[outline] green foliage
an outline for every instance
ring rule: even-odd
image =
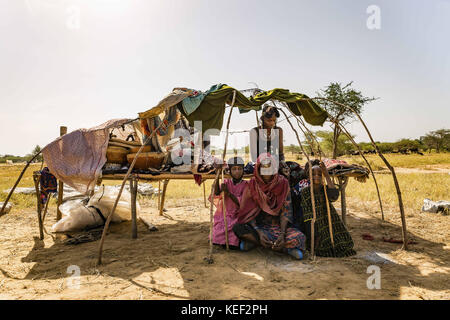
[[[334,133],[330,131],[318,131],[314,133],[318,136],[321,149],[327,154],[331,154],[333,152],[334,140]],[[337,151],[338,149],[337,157],[348,153],[354,149],[353,145],[349,138],[345,135],[340,135],[337,142]]]
[[[319,96],[351,107],[358,115],[362,113],[364,105],[376,99],[376,98],[365,97],[361,92],[351,88],[353,81],[343,86],[341,83],[334,82],[336,83],[331,83],[323,90],[318,94]],[[338,121],[340,124],[345,125],[355,120],[356,116],[354,112],[348,108],[334,103],[330,101],[320,100],[319,103],[328,113],[331,121]],[[340,127],[333,123],[332,156],[334,158],[346,151],[344,150],[340,150],[339,147],[340,143],[338,142],[342,134]]]
[[[428,150],[435,149],[438,153],[442,150],[449,151],[450,149],[450,129],[439,129],[441,130],[432,131],[428,133],[423,137],[422,136],[420,140],[423,144]]]
[[[416,148],[420,148],[421,146],[420,142],[416,141],[417,140],[406,139],[402,139],[394,143],[393,144],[393,148],[399,151],[402,150],[404,150]]]
[[[382,153],[392,152],[394,149],[394,143],[388,142],[378,142],[376,143],[378,147]]]

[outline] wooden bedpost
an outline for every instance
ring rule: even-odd
[[[345,192],[349,179],[348,177],[340,177],[342,176],[338,177],[339,185],[338,183],[341,199],[341,212],[342,220],[345,226],[346,227],[347,227],[346,214],[346,196]]]
[[[42,240],[44,239],[43,224],[41,213],[42,211],[42,207],[40,197],[40,186],[39,188],[40,182],[40,173],[41,172],[37,171],[33,173],[33,178],[35,187],[37,203],[37,212],[39,228],[39,239]]]
[[[163,191],[162,195],[161,200],[159,211],[159,215],[162,216],[163,214],[165,198],[167,188],[168,182],[169,184],[169,179],[165,179],[163,182]]]
[[[160,210],[160,206],[161,194],[161,180],[158,180],[158,211]]]
[[[62,218],[62,214],[60,210],[59,211],[59,207],[61,204],[63,199],[64,185],[62,181],[59,181],[58,184],[58,190],[57,207],[57,211],[56,220],[58,221]],[[62,136],[66,134],[67,132],[67,127],[63,126],[61,126],[60,129],[60,136]]]
[[[206,191],[205,180],[202,181],[203,187],[203,192],[204,200],[204,204],[205,208],[209,208],[207,207],[206,196]]]
[[[131,210],[132,230],[132,239],[136,239],[137,237],[137,211],[136,207],[137,203],[137,190],[138,182],[135,175],[133,175],[130,180],[131,203]]]

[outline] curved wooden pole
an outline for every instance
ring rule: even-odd
[[[348,109],[354,113],[357,117],[365,129],[370,139],[373,146],[377,152],[377,153],[391,172],[396,190],[397,194],[400,212],[402,224],[402,232],[403,244],[402,249],[407,250],[408,248],[407,230],[406,225],[406,221],[404,209],[401,192],[394,168],[390,164],[381,152],[375,142],[372,136],[365,123],[362,119],[360,115],[351,107],[347,105],[326,98],[320,97],[314,97],[316,98],[304,99],[307,100],[325,100]]]
[[[37,154],[33,156],[33,158],[29,160],[23,169],[21,173],[15,183],[13,187],[10,191],[5,201],[4,202],[2,207],[0,211],[0,216],[5,215],[4,210],[16,188],[23,176],[26,170],[33,161],[41,154],[42,150],[37,153]]]
[[[308,130],[308,132],[310,136],[316,143],[320,161],[322,156],[322,154],[325,158],[325,154],[321,148],[319,143],[314,134],[309,130],[301,119],[301,118],[292,113],[295,118],[300,129],[305,135],[306,138],[306,134],[302,127],[302,125],[307,132]]]
[[[213,245],[212,241],[213,233],[212,235],[213,229],[213,212],[214,204],[213,206],[214,201],[212,196],[214,192],[216,180],[212,184],[211,188],[210,207],[210,229],[209,240],[210,238],[209,245],[209,252],[208,257],[205,258],[206,260],[209,264],[213,263],[212,253],[213,249]]]
[[[134,167],[136,162],[144,147],[151,139],[156,133],[158,129],[163,125],[163,121],[159,126],[153,130],[151,134],[146,139],[136,154],[123,180],[117,197],[114,204],[111,212],[108,216],[106,220],[99,246],[98,253],[97,265],[101,265],[102,261],[102,254],[103,246],[105,239],[113,214],[114,214],[125,185]],[[167,108],[164,110],[167,111]]]
[[[327,212],[328,217],[328,221],[330,237],[333,249],[333,252],[335,247],[334,242],[334,237],[332,227],[332,222],[330,208],[327,192],[326,184],[324,183],[323,174],[322,175],[322,181],[325,197]]]
[[[342,131],[349,139],[357,149],[358,149],[359,153],[364,160],[368,166],[374,181],[376,187],[379,203],[382,216],[382,221],[384,221],[384,214],[382,202],[378,185],[375,175],[372,168],[370,164],[364,155],[361,149],[357,143],[355,142],[353,138],[343,125],[336,121],[335,123],[340,127]]]
[[[290,125],[295,134],[298,141],[300,147],[302,151],[306,157],[309,164],[310,189],[311,195],[312,206],[313,214],[313,218],[311,221],[311,254],[314,259],[315,252],[314,245],[315,245],[314,236],[314,227],[316,219],[316,214],[315,199],[313,186],[312,171],[312,165],[309,157],[305,151],[301,143],[298,133],[295,129],[291,122],[288,118],[286,113],[280,108],[279,110],[285,115],[286,119]]]
[[[228,252],[229,250],[229,242],[228,231],[228,227],[226,213],[225,194],[222,190],[222,208],[225,231],[226,249]],[[221,174],[222,176],[222,182],[224,182],[224,170],[223,169]]]

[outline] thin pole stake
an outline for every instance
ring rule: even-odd
[[[13,187],[10,191],[5,201],[4,202],[2,207],[0,211],[0,216],[4,215],[6,211],[5,210],[6,206],[8,203],[17,186],[22,178],[26,170],[33,161],[41,154],[42,150],[36,154],[33,158],[29,160],[23,169],[21,173],[15,183]]]

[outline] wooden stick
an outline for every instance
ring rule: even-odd
[[[382,221],[384,221],[384,214],[383,207],[379,190],[378,184],[374,173],[372,168],[370,164],[364,155],[361,149],[357,143],[355,142],[353,138],[344,126],[342,125],[336,120],[335,123],[340,127],[342,131],[350,140],[353,144],[358,150],[359,151],[359,155],[363,158],[369,169],[373,178],[377,192],[380,208],[382,216]]]
[[[160,203],[161,187],[161,180],[158,180],[158,212],[160,209]]]
[[[210,208],[210,232],[209,239],[210,237],[209,246],[209,254],[207,258],[206,259],[209,264],[213,263],[212,253],[213,249],[212,236],[213,238],[213,209],[214,205],[213,204],[214,202],[213,195],[216,181],[214,180],[211,187],[211,191]]]
[[[223,215],[225,230],[226,249],[228,252],[229,250],[229,244],[228,231],[228,227],[226,215],[226,210],[225,197],[225,193],[226,192],[222,191],[222,207]],[[222,171],[222,182],[224,182],[223,169]]]
[[[39,228],[39,235],[40,233],[39,239],[42,240],[44,239],[43,224],[41,213],[42,211],[42,207],[40,199],[40,190],[39,186],[40,182],[40,175],[37,171],[33,174],[33,178],[35,186],[37,202],[37,212]]]
[[[61,210],[60,212],[59,207],[61,204],[63,199],[64,185],[62,181],[59,181],[58,184],[58,190],[57,207],[57,211],[56,220],[58,221],[61,219],[62,215]],[[67,127],[63,126],[61,126],[60,129],[60,136],[62,136],[66,134],[67,132]]]
[[[349,178],[344,176],[342,176],[337,179],[339,179],[339,183],[341,195],[341,214],[343,223],[347,228],[346,211],[346,189],[348,182]]]
[[[159,211],[159,215],[162,216],[163,216],[163,212],[164,208],[165,198],[167,187],[168,184],[170,180],[169,179],[165,179],[163,182],[163,191],[162,195],[161,200]]]
[[[365,129],[371,141],[372,145],[375,149],[380,158],[381,158],[391,172],[396,190],[397,194],[400,212],[402,224],[402,233],[403,243],[402,250],[408,250],[408,244],[406,222],[405,214],[404,209],[401,192],[394,168],[390,164],[381,152],[375,142],[372,136],[365,123],[362,119],[360,115],[351,107],[347,105],[325,98],[321,97],[316,97],[311,99],[304,99],[307,100],[325,100],[348,109],[352,111],[358,118],[361,123]]]
[[[296,135],[297,140],[302,151],[306,157],[309,164],[310,189],[312,205],[313,214],[313,218],[311,221],[311,255],[314,259],[315,252],[315,248],[314,247],[315,243],[314,238],[314,227],[316,219],[316,214],[315,199],[313,186],[312,171],[312,164],[309,157],[303,148],[298,133],[295,129],[284,110],[280,109],[279,109],[285,116],[292,129]]]
[[[122,182],[122,184],[110,214],[107,218],[105,224],[99,246],[97,265],[101,265],[102,261],[102,254],[103,246],[105,239],[112,217],[115,212],[118,203],[123,191],[125,184],[129,177],[133,169],[138,158],[147,142],[151,140],[151,139],[156,133],[158,129],[162,126],[163,122],[161,123],[146,139],[136,154]],[[164,110],[167,111],[167,108]]]
[[[50,200],[50,193],[47,198],[47,200],[45,204],[44,211],[42,218],[42,222],[44,225],[46,215],[47,213],[48,207]]]
[[[33,158],[29,160],[23,169],[21,173],[15,183],[13,187],[10,191],[5,201],[4,202],[2,207],[0,211],[0,216],[4,215],[6,211],[5,210],[6,206],[20,181],[24,174],[26,170],[33,161],[41,154],[42,150],[36,154]]]
[[[300,117],[295,115],[292,111],[291,112],[296,119],[299,126],[301,128],[300,124],[307,130],[309,134],[315,141],[317,145],[319,156],[320,161],[321,159],[322,154],[325,158],[325,154],[321,148],[319,143],[314,134],[308,129],[306,125]],[[305,135],[306,137],[306,134]]]
[[[153,225],[153,224],[146,220],[141,217],[137,218],[147,227],[149,231],[156,231],[158,230],[156,226]]]
[[[202,183],[203,187],[204,203],[205,208],[208,208],[206,202],[206,191],[205,180],[203,180]]]
[[[334,252],[334,246],[335,248],[334,242],[334,237],[332,227],[332,223],[330,209],[328,197],[327,192],[326,183],[324,183],[323,175],[322,173],[322,178],[323,186],[325,197],[327,211],[329,228],[330,237],[333,249]]]
[[[135,176],[133,176],[130,180],[131,203],[131,209],[132,229],[132,239],[136,239],[137,237],[137,211],[136,207],[137,195],[137,180]]]

